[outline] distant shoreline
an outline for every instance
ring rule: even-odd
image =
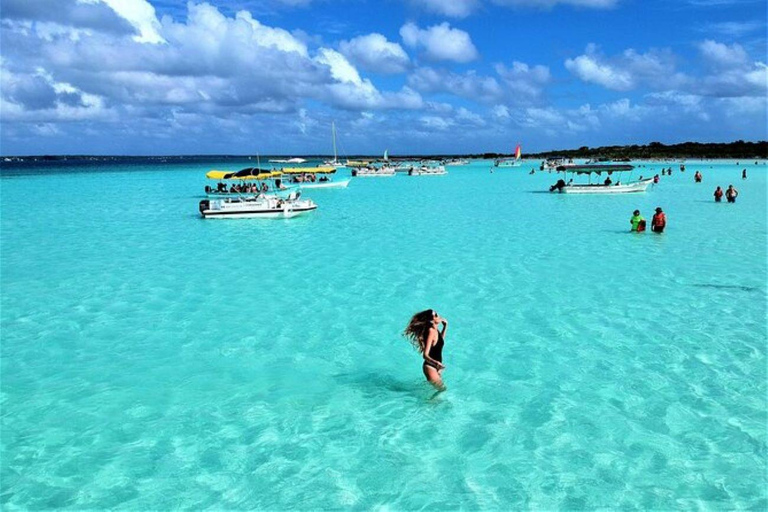
[[[523,154],[523,159],[544,158],[559,156],[568,158],[652,160],[687,159],[768,159],[768,141],[746,142],[741,140],[729,143],[700,143],[690,142],[668,145],[655,142],[645,145],[604,146],[593,148],[585,146],[575,149],[565,149]],[[243,160],[260,161],[266,164],[272,159],[291,157],[299,157],[309,160],[328,159],[332,155],[263,155],[265,156],[224,154],[184,155],[75,155],[30,155],[18,156],[6,155],[0,156],[0,164],[34,162],[40,163],[85,162],[101,162],[118,161],[126,163],[133,161],[181,162],[198,161],[203,162],[229,160]],[[513,156],[505,153],[476,153],[472,154],[435,154],[391,155],[392,160],[415,159],[490,159]],[[381,155],[347,155],[344,159],[378,159]]]

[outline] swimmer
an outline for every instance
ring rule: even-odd
[[[661,207],[657,207],[654,212],[656,212],[652,218],[651,230],[656,233],[662,233],[666,225],[666,217]]]
[[[446,319],[440,317],[436,311],[429,309],[415,314],[411,319],[403,334],[423,356],[423,372],[428,382],[440,391],[445,389],[441,376],[442,372],[445,368],[442,362],[442,352],[448,323]]]
[[[631,232],[641,232],[645,230],[645,220],[640,214],[640,210],[635,210],[630,220],[631,228]]]

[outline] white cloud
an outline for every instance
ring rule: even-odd
[[[420,6],[426,10],[434,13],[450,17],[459,18],[463,18],[471,14],[480,4],[480,0],[412,0],[413,4]]]
[[[469,62],[478,58],[478,53],[467,32],[457,29],[451,28],[447,22],[424,29],[420,29],[417,25],[411,22],[401,26],[400,34],[405,44],[410,47],[423,49],[425,57],[431,60],[445,60],[463,63]]]
[[[458,96],[477,101],[486,102],[497,101],[503,97],[504,92],[501,86],[495,78],[478,75],[473,71],[460,74],[444,70],[427,67],[416,68],[407,80],[409,85],[415,89],[424,93],[433,93],[446,92]]]
[[[320,48],[316,62],[329,66],[332,77],[340,82],[347,83],[351,83],[359,86],[364,83],[355,67],[340,53],[330,49],[324,48]]]
[[[666,86],[683,82],[686,78],[681,75],[676,74],[673,55],[668,50],[651,50],[645,53],[639,53],[633,49],[628,49],[618,56],[611,58],[607,58],[601,55],[595,45],[589,44],[584,55],[565,60],[565,67],[572,73],[584,81],[601,85],[609,89],[620,91],[626,91],[634,88],[643,83],[656,83],[662,78]]]
[[[390,42],[381,34],[374,33],[354,38],[349,41],[341,41],[340,46],[341,52],[350,60],[365,70],[380,73],[400,73],[406,71],[411,63],[407,54],[399,44]]]
[[[623,70],[617,69],[607,64],[600,63],[596,57],[588,55],[582,55],[572,59],[565,60],[565,67],[574,74],[584,81],[599,84],[609,89],[618,90],[628,90],[634,87],[634,83],[632,77],[629,73]]]
[[[500,119],[508,119],[511,117],[510,112],[508,107],[504,105],[495,105],[491,111],[493,116]]]
[[[138,42],[155,44],[166,42],[160,34],[160,24],[155,14],[155,9],[150,3],[145,0],[86,0],[82,3],[93,3],[101,1],[107,5],[128,22],[138,31],[138,35],[134,39]]]
[[[706,40],[699,44],[699,50],[708,62],[716,66],[727,67],[731,67],[748,64],[748,57],[746,51],[739,44],[728,45],[711,40]]]
[[[423,116],[419,119],[423,127],[429,130],[441,131],[445,131],[449,129],[455,125],[455,123],[452,119],[443,117],[433,116]]]
[[[550,72],[548,67],[540,65],[533,66],[517,61],[513,61],[511,69],[502,64],[496,64],[495,69],[507,86],[518,99],[528,100],[537,98],[541,95],[543,87],[550,82]]]
[[[741,22],[733,21],[713,22],[702,25],[699,30],[706,33],[717,33],[732,37],[739,37],[752,32],[765,29],[765,20],[751,20]]]

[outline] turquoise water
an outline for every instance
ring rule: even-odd
[[[2,170],[1,188],[2,380],[2,505],[4,509],[371,509],[571,509],[619,508],[713,510],[766,507],[766,165],[747,165],[749,179],[742,182],[736,163],[689,163],[643,195],[601,197],[539,194],[556,180],[556,175],[511,169],[489,173],[487,162],[450,170],[446,177],[355,179],[348,189],[306,191],[321,207],[311,216],[289,220],[201,220],[196,211],[205,172],[216,164],[48,169],[41,176]],[[435,396],[422,377],[420,358],[400,334],[412,313],[432,306],[450,320],[445,352],[447,392]],[[649,219],[659,204],[669,215],[665,234],[629,234],[629,218],[636,207]],[[741,192],[737,204],[714,204],[711,191],[732,182]],[[648,177],[668,164],[646,164],[639,171]],[[704,173],[704,184],[692,183],[696,168]]]

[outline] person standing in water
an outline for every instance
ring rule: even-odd
[[[717,186],[716,191],[715,189],[714,196],[715,202],[721,202],[723,194],[723,192],[720,186]]]
[[[652,218],[651,230],[656,233],[662,233],[666,225],[666,217],[661,207],[657,207],[654,212],[656,212]]]
[[[646,222],[644,218],[640,214],[640,210],[635,210],[630,220],[631,228],[631,232],[641,232],[645,231],[645,226]]]
[[[726,198],[728,203],[735,203],[736,199],[738,195],[738,190],[733,187],[733,185],[729,185],[729,186],[725,193]]]
[[[439,316],[432,308],[415,314],[411,319],[403,334],[423,356],[423,372],[428,382],[440,391],[445,389],[441,376],[442,372],[445,368],[442,362],[442,352],[448,323],[446,319]]]
[[[742,178],[743,180],[747,179],[747,170],[745,167],[742,172]]]

